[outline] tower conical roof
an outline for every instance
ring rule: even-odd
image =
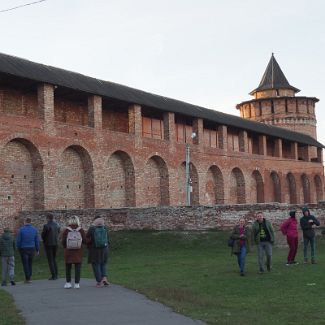
[[[273,52],[270,60],[264,73],[260,83],[259,86],[250,93],[252,95],[259,91],[277,89],[290,89],[294,91],[296,93],[300,91],[300,90],[290,85],[275,58]]]

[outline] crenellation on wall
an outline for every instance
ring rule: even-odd
[[[96,132],[100,132],[102,128],[102,97],[94,95],[88,97],[88,126],[92,127],[94,128]]]
[[[49,84],[42,84],[38,85],[37,93],[38,97],[38,106],[39,116],[43,119],[44,123],[44,129],[48,134],[53,135],[55,134],[54,122],[55,120],[55,115],[54,92],[54,86]]]

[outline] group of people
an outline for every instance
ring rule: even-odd
[[[275,239],[273,226],[270,221],[265,218],[262,212],[256,213],[256,219],[251,227],[247,226],[244,218],[240,218],[238,224],[234,227],[230,237],[230,245],[232,250],[232,254],[236,254],[241,277],[245,275],[245,264],[246,256],[253,242],[257,247],[257,256],[259,269],[259,273],[262,274],[266,271],[271,271],[272,267],[272,250]],[[308,256],[308,247],[311,246],[311,263],[316,264],[316,255],[315,227],[320,226],[320,222],[315,216],[311,215],[308,208],[306,207],[302,208],[303,215],[300,220],[300,224],[303,234],[303,239],[304,249],[303,251],[305,264],[309,263]],[[286,265],[288,266],[297,264],[299,263],[295,260],[298,248],[298,222],[296,218],[296,211],[290,211],[289,216],[281,225],[281,231],[286,237],[289,249]]]
[[[83,256],[83,245],[87,245],[88,251],[88,263],[92,265],[97,289],[108,285],[106,264],[108,259],[109,239],[108,229],[105,225],[103,218],[97,215],[86,233],[82,228],[79,219],[76,215],[69,218],[67,227],[62,231],[51,213],[47,213],[47,222],[43,227],[41,235],[51,275],[49,280],[58,280],[58,268],[56,260],[57,253],[60,241],[64,249],[66,280],[64,288],[68,289],[72,288],[71,279],[72,266],[74,265],[74,288],[80,288],[80,279]],[[236,254],[241,277],[245,275],[245,264],[246,256],[253,242],[257,245],[257,255],[260,275],[272,269],[272,250],[275,239],[273,226],[270,221],[265,218],[262,212],[258,212],[252,227],[247,226],[245,218],[240,218],[238,224],[234,228],[230,237],[230,245],[232,249],[232,254]],[[7,227],[5,228],[0,240],[0,252],[2,263],[2,286],[6,286],[8,277],[11,285],[15,285],[14,275],[15,261],[15,249],[19,249],[25,276],[25,283],[30,283],[32,278],[32,265],[35,254],[39,256],[40,248],[40,242],[38,230],[31,223],[31,218],[26,218],[24,225],[19,229],[15,238]],[[311,214],[308,208],[304,207],[302,211],[303,215],[300,220],[300,225],[303,232],[304,254],[304,263],[308,263],[308,246],[311,246],[311,263],[316,264],[315,251],[315,227],[320,225],[319,220]],[[286,266],[298,264],[295,260],[298,247],[298,222],[296,218],[296,211],[290,211],[290,217],[283,222],[280,229],[287,239],[289,250]]]
[[[92,265],[94,276],[96,280],[96,287],[101,288],[109,285],[107,278],[107,265],[109,245],[109,236],[108,229],[104,223],[104,219],[97,215],[87,232],[84,231],[77,216],[73,216],[69,218],[67,227],[62,230],[59,225],[54,219],[53,214],[47,213],[47,222],[43,227],[41,234],[48,263],[51,276],[49,280],[58,280],[58,268],[56,258],[59,245],[61,243],[64,249],[64,254],[66,277],[66,281],[64,288],[68,289],[72,288],[71,273],[74,264],[74,288],[79,290],[80,286],[81,269],[83,257],[83,245],[86,245],[88,249],[88,263]],[[15,238],[7,227],[5,228],[0,240],[0,253],[2,261],[2,286],[6,286],[8,277],[11,285],[15,285],[14,275],[15,263],[15,250],[18,249],[21,257],[25,278],[25,283],[31,283],[32,277],[33,257],[40,254],[40,240],[38,230],[31,223],[31,218],[27,217],[24,224],[18,231]]]

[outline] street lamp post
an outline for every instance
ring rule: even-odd
[[[190,184],[191,180],[190,179],[190,147],[188,143],[186,143],[186,185],[186,206],[190,206],[191,204],[191,199]]]
[[[191,199],[192,185],[192,181],[190,175],[190,144],[188,143],[186,143],[186,161],[185,159],[186,167],[186,191],[186,206],[191,206]],[[196,133],[194,131],[191,136],[192,140],[193,139],[196,137]]]

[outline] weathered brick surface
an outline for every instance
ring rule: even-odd
[[[251,101],[242,103],[236,106],[240,111],[241,116],[245,118],[250,119],[272,125],[289,129],[290,130],[304,133],[316,138],[316,126],[315,105],[316,99],[304,97],[280,98],[270,98],[260,95],[260,97]],[[256,106],[261,114],[255,114],[256,110]]]
[[[271,221],[278,232],[280,224],[289,216],[289,210],[297,209],[297,218],[302,217],[301,206],[284,204],[246,204],[241,205],[223,205],[209,206],[187,207],[124,208],[118,209],[98,209],[68,210],[55,210],[51,211],[62,226],[65,226],[70,215],[79,215],[83,227],[87,229],[96,215],[99,215],[104,218],[106,223],[112,231],[129,229],[138,230],[148,229],[159,230],[207,230],[212,229],[229,230],[237,223],[240,217],[244,217],[249,222],[254,221],[256,212],[262,211],[267,219]],[[31,217],[34,225],[41,229],[46,220],[45,215],[46,211],[39,211],[29,212],[25,211],[20,213],[19,217],[16,221],[17,225],[23,221],[27,216]],[[309,205],[310,210],[321,222],[321,226],[325,227],[325,201],[317,205],[313,203]]]
[[[0,86],[0,214],[4,224],[10,221],[14,225],[14,218],[23,210],[44,210],[67,209],[66,214],[72,209],[99,209],[158,206],[162,205],[181,206],[185,205],[185,140],[190,147],[190,173],[192,184],[191,205],[253,203],[257,202],[316,203],[324,198],[324,176],[321,150],[317,151],[318,161],[310,161],[310,148],[286,141],[276,142],[263,135],[221,125],[212,125],[201,119],[186,117],[166,112],[160,112],[150,116],[154,110],[134,104],[113,102],[108,99],[71,90],[57,88],[53,85],[41,84],[36,87],[34,83],[25,89],[13,86]],[[183,217],[183,209],[169,208],[176,213],[165,218],[175,227],[185,222],[187,228],[197,224],[203,229],[206,221],[211,228],[216,221],[208,220],[209,213],[217,208],[195,208]],[[160,138],[143,137],[142,109],[148,118],[158,121],[163,130]],[[204,221],[188,216],[205,210]],[[208,130],[216,138],[205,143],[204,130]],[[159,221],[150,220],[148,215],[145,227],[152,225],[158,229]],[[134,227],[142,222],[138,216],[129,221]],[[196,131],[198,137],[192,142],[189,131]],[[177,128],[184,131],[183,138],[178,137]],[[315,113],[306,103],[307,112]],[[115,221],[123,209],[114,214]],[[131,210],[125,210],[125,216],[129,216]],[[298,152],[305,160],[298,160]],[[142,211],[160,211],[147,209]]]

